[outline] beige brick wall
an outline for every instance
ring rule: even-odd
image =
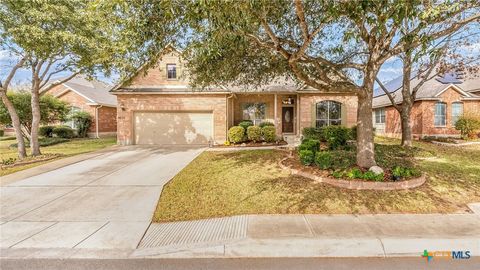
[[[179,56],[178,52],[174,51],[169,51],[171,52],[166,53],[159,59],[155,65],[150,68],[146,72],[142,70],[131,80],[129,84],[130,86],[139,87],[157,86],[166,85],[188,85],[188,74],[185,70],[183,61]],[[176,64],[177,79],[167,79],[167,64]]]
[[[118,131],[117,133],[118,143],[125,145],[133,144],[133,115],[135,111],[161,111],[165,112],[172,111],[209,111],[213,112],[214,126],[214,139],[216,144],[223,144],[226,140],[227,125],[226,120],[226,95],[222,94],[178,94],[174,95],[156,94],[117,94],[118,108],[117,114],[118,124]]]
[[[356,125],[357,119],[357,97],[354,95],[349,95],[327,94],[324,93],[320,94],[299,94],[300,118],[300,132],[306,127],[311,127],[313,122],[312,118],[313,114],[312,112],[314,104],[323,101],[330,100],[342,103],[346,106],[346,121],[345,126],[350,127]]]

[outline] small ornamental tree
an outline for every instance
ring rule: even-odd
[[[32,113],[31,110],[31,93],[26,91],[18,91],[6,94],[9,100],[13,106],[17,115],[18,114],[22,137],[28,139],[31,132]],[[44,95],[39,99],[40,107],[40,124],[46,125],[66,120],[68,114],[70,109],[69,105],[65,102],[51,95]],[[0,103],[0,124],[7,125],[12,125],[12,118],[9,111],[3,103]]]
[[[86,112],[80,111],[79,111],[70,116],[70,119],[74,122],[76,127],[77,127],[77,131],[78,137],[83,138],[87,136],[87,133],[90,127],[92,122],[92,118],[90,114]]]

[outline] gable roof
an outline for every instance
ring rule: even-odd
[[[89,103],[113,107],[117,107],[117,98],[109,92],[111,86],[103,82],[96,80],[88,80],[84,75],[79,75],[64,83],[63,84],[66,88],[78,94],[88,100]]]
[[[462,95],[464,99],[480,99],[480,96],[475,95],[473,92],[480,88],[480,74],[471,74],[464,77],[451,73],[444,74],[435,76],[423,84],[417,92],[416,100],[438,100],[440,95],[445,91],[450,88],[454,89]],[[384,85],[387,90],[392,94],[396,103],[401,103],[403,99],[401,91],[402,91],[402,84],[403,76],[400,76],[389,82]],[[383,93],[383,89],[377,89],[376,90],[377,94],[381,91],[382,94],[378,95],[373,98],[373,106],[374,108],[390,106],[391,102],[387,95]],[[421,79],[417,77],[416,73],[412,73],[411,80],[411,88],[413,89],[419,83]]]

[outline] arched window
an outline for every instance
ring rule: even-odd
[[[341,125],[342,123],[341,117],[342,117],[341,109],[342,105],[341,103],[334,101],[321,101],[316,104],[316,127],[320,127],[332,125]]]

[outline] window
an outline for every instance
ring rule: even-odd
[[[253,125],[257,125],[264,121],[266,116],[266,104],[264,103],[246,103],[242,105],[243,119],[246,120],[250,120],[255,124]]]
[[[67,118],[69,119],[69,118],[77,112],[81,111],[81,109],[79,107],[71,106],[70,111]],[[72,128],[73,129],[77,129],[75,121],[69,120],[65,122],[64,125],[66,125]]]
[[[383,108],[379,108],[381,109],[376,109],[375,112],[375,123],[378,124],[385,124],[385,109]]]
[[[463,114],[463,103],[459,102],[454,102],[452,105],[452,125],[455,125],[458,120]]]
[[[316,127],[320,127],[332,125],[341,125],[341,103],[333,101],[323,101],[316,104]]]
[[[446,126],[446,104],[441,102],[439,102],[435,104],[435,108],[434,123],[435,126],[439,126],[441,127]]]
[[[177,78],[176,71],[176,64],[167,64],[167,79],[175,79]]]

